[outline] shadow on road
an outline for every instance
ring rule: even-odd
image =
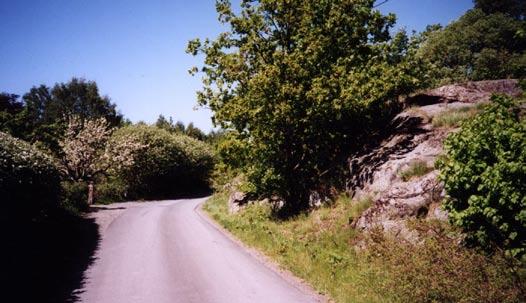
[[[0,233],[2,241],[0,252],[0,284],[3,302],[74,302],[77,298],[73,291],[82,287],[83,273],[94,260],[94,254],[100,241],[100,237],[97,226],[93,219],[86,219],[61,212],[36,220],[32,220],[0,216]]]

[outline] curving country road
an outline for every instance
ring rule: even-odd
[[[102,302],[121,303],[149,302],[158,303],[197,302],[201,303],[212,302],[222,303],[251,302],[318,302],[322,299],[311,292],[304,286],[277,273],[222,233],[197,208],[205,199],[182,200],[142,203],[126,203],[116,204],[99,210],[96,215],[101,221],[102,240],[94,262],[85,274],[85,285],[78,295],[81,302],[104,303]]]

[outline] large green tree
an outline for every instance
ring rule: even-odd
[[[521,78],[526,77],[526,21],[511,14],[516,9],[503,9],[509,7],[501,4],[506,1],[476,1],[476,8],[469,11],[457,20],[444,28],[436,27],[425,33],[426,41],[420,50],[420,55],[435,65],[439,82],[446,83],[470,80],[480,80],[510,78]],[[523,2],[525,1],[507,1],[510,2]]]
[[[199,104],[211,107],[214,113],[213,121],[224,129],[231,130],[228,140],[220,144],[228,150],[229,158],[244,171],[255,195],[262,196],[277,195],[286,200],[286,210],[298,210],[308,206],[309,192],[328,182],[344,155],[349,153],[372,128],[373,121],[387,112],[389,101],[396,101],[398,96],[409,92],[420,83],[421,67],[408,59],[412,53],[409,40],[403,32],[391,37],[390,30],[395,22],[395,15],[383,15],[375,9],[373,0],[323,0],[319,1],[279,0],[241,1],[241,8],[237,15],[228,0],[216,1],[220,22],[230,29],[212,41],[195,39],[188,44],[188,51],[194,55],[205,54],[204,66],[200,69],[194,68],[193,72],[201,71],[204,75],[204,87],[198,94]]]
[[[57,142],[63,135],[70,118],[78,116],[81,120],[103,118],[112,126],[119,126],[122,122],[122,117],[108,97],[100,95],[96,82],[74,78],[66,83],[58,83],[52,88],[42,85],[32,88],[23,97],[23,101],[18,103],[11,103],[17,106],[16,111],[0,108],[1,115],[9,115],[9,125],[6,124],[5,130],[18,137],[33,143],[40,142],[47,148],[56,151],[60,150]],[[9,95],[3,94],[2,99],[6,99]]]
[[[503,13],[518,19],[523,19],[526,15],[526,0],[473,0],[476,9],[480,9],[487,14],[499,13]]]

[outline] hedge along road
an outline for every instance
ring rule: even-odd
[[[110,302],[114,303],[153,302],[157,303],[170,302],[229,302],[321,302],[323,298],[313,293],[310,289],[291,278],[272,269],[222,232],[199,210],[199,206],[205,199],[182,200],[142,203],[122,203],[99,209],[94,215],[101,226],[102,240],[94,262],[85,273],[85,287],[76,293],[81,302]]]

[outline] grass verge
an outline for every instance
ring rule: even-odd
[[[456,245],[455,238],[449,238],[450,230],[416,222],[412,228],[421,229],[424,234],[436,234],[421,243],[414,244],[397,240],[377,231],[366,237],[350,227],[349,223],[371,204],[371,199],[354,201],[347,197],[341,197],[333,204],[282,222],[272,217],[270,206],[253,204],[237,214],[229,215],[226,194],[216,194],[204,204],[204,209],[209,215],[246,244],[259,250],[299,277],[305,280],[321,293],[327,294],[336,302],[521,302],[524,283],[513,275],[505,259],[499,255],[489,257]],[[355,249],[356,243],[367,244],[368,249]]]

